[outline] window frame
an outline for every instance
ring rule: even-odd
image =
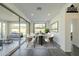
[[[52,33],[53,32],[59,32],[59,23],[60,22],[56,21],[52,23],[51,26]],[[56,27],[54,28],[52,28],[54,26],[56,25]]]
[[[46,28],[46,24],[44,23],[34,23],[34,34],[35,32],[36,34],[35,29],[45,29]],[[44,28],[39,28],[41,27],[35,28],[35,24],[44,24]]]

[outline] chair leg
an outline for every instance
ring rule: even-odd
[[[3,46],[2,45],[0,50],[3,50]]]

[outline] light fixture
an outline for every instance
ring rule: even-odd
[[[48,13],[48,17],[49,16],[52,14]]]
[[[42,10],[42,7],[38,7],[35,9],[39,10]]]
[[[31,16],[34,16],[34,13],[32,13]]]

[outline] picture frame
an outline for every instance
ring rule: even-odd
[[[51,24],[51,28],[52,32],[58,32],[59,30],[59,22],[57,21]]]

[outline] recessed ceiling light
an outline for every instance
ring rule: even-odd
[[[34,16],[34,13],[32,13],[31,16]]]
[[[48,13],[48,17],[49,16],[52,14]]]

